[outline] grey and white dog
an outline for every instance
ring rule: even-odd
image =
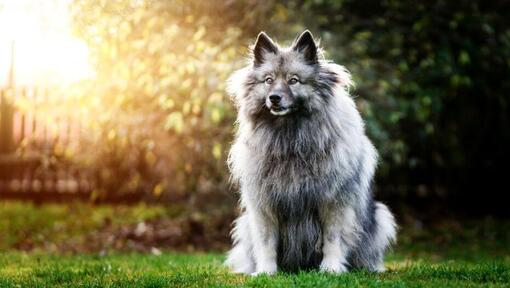
[[[260,33],[253,48],[250,63],[244,68],[234,73],[229,81],[229,89],[239,110],[238,115],[239,131],[230,152],[229,164],[234,181],[240,184],[242,213],[235,222],[232,234],[234,245],[227,257],[226,265],[236,272],[255,275],[262,273],[272,274],[279,270],[291,272],[318,268],[324,272],[340,273],[352,268],[365,268],[371,271],[384,271],[383,258],[386,248],[395,240],[396,226],[393,215],[384,204],[374,201],[371,187],[377,160],[377,153],[364,131],[364,123],[348,91],[352,84],[350,75],[342,66],[324,60],[321,52],[309,31],[304,31],[291,47],[281,48],[264,33]]]

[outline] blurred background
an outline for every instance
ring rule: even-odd
[[[365,121],[368,135],[374,142],[381,156],[376,181],[376,196],[394,210],[401,226],[400,240],[401,246],[423,240],[436,248],[449,246],[453,242],[469,242],[476,246],[490,245],[488,250],[500,255],[510,244],[510,212],[507,193],[510,134],[510,3],[506,1],[406,1],[402,0],[368,1],[341,0],[263,1],[248,0],[228,1],[84,0],[18,1],[2,0],[0,7],[0,251],[12,249],[71,253],[82,252],[137,251],[159,253],[163,250],[204,251],[224,251],[229,245],[229,230],[237,212],[237,186],[229,184],[229,175],[225,162],[234,133],[236,112],[225,90],[225,81],[232,72],[244,65],[248,50],[260,30],[265,31],[282,44],[288,44],[305,28],[310,29],[325,49],[327,58],[344,65],[353,75],[357,87],[352,92]]]

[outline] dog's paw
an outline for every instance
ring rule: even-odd
[[[383,264],[378,265],[374,270],[373,268],[373,272],[378,273],[382,273],[386,271],[386,269]]]
[[[251,272],[250,276],[254,276],[252,277],[263,275],[268,275],[268,276],[272,275],[276,273],[276,271],[257,271],[252,273]]]
[[[250,274],[251,276],[266,275],[272,275],[276,273],[277,271],[277,265],[274,263],[268,263],[264,265],[259,265],[259,267],[257,267],[256,271]]]
[[[250,274],[251,276],[268,275],[272,275],[276,273],[277,271],[276,267],[275,269],[264,269],[258,270]]]
[[[323,272],[328,273],[339,274],[347,272],[347,270],[346,266],[341,263],[342,262],[337,259],[332,259],[324,258],[321,264],[320,265],[320,271]]]

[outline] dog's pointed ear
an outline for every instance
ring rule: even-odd
[[[310,63],[314,64],[318,62],[318,49],[316,44],[313,38],[313,36],[309,30],[305,30],[297,39],[294,43],[292,50],[302,53],[306,61]]]
[[[278,52],[278,48],[276,44],[263,32],[260,32],[255,43],[253,50],[253,55],[254,65],[257,66],[261,65],[264,61],[264,57],[266,53],[272,53],[276,54]]]

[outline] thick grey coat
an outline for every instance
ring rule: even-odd
[[[385,205],[374,201],[371,186],[377,161],[377,153],[364,131],[364,124],[348,91],[352,84],[350,75],[342,66],[320,59],[322,55],[309,31],[305,31],[290,48],[281,48],[264,34],[260,34],[254,47],[252,61],[244,68],[236,72],[229,81],[229,89],[239,110],[237,136],[230,152],[229,163],[233,180],[241,186],[241,214],[235,222],[232,233],[234,245],[225,262],[233,271],[247,274],[272,273],[278,271],[298,271],[318,268],[326,272],[340,273],[352,268],[366,268],[371,271],[383,271],[383,253],[395,238],[396,228],[394,218]],[[270,95],[281,96],[282,101],[275,105],[268,99]]]

